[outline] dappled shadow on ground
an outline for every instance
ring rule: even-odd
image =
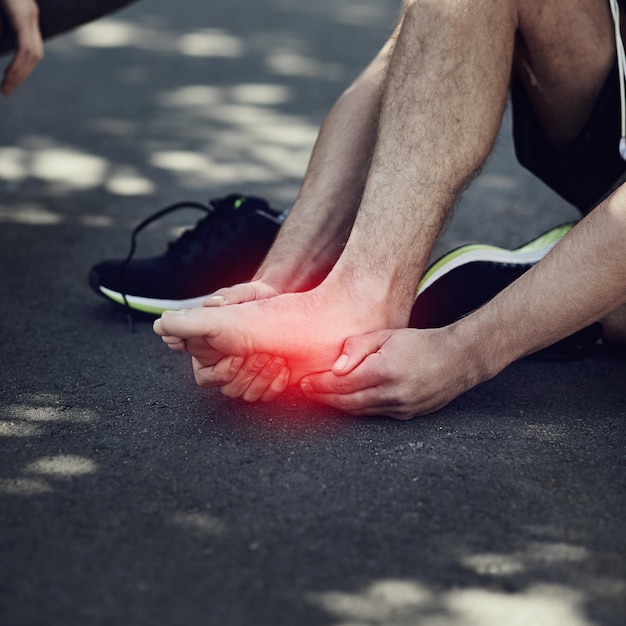
[[[76,336],[84,350],[55,357],[63,342],[53,338],[26,375],[26,355],[13,359],[22,367],[7,380],[0,423],[0,511],[3,563],[0,606],[9,623],[36,623],[43,614],[53,623],[188,623],[348,625],[443,624],[451,626],[541,623],[557,626],[619,625],[623,613],[626,575],[623,533],[624,440],[623,358],[599,354],[580,364],[554,365],[521,362],[435,416],[403,424],[380,419],[360,420],[319,409],[292,392],[274,405],[243,405],[193,387],[187,361],[167,353],[140,326],[135,336],[104,319],[90,327],[79,323]],[[45,380],[46,362],[57,367],[54,380]]]
[[[395,3],[351,2],[309,10],[294,3],[222,3],[218,10],[204,8],[189,0],[181,5],[153,1],[87,26],[51,44],[46,62],[19,96],[21,106],[7,107],[0,153],[0,178],[15,188],[30,180],[46,183],[58,194],[96,188],[121,197],[158,195],[166,184],[202,194],[234,185],[270,191],[273,196],[290,202],[306,164],[319,122],[336,97],[381,45],[395,15]],[[54,92],[44,72],[57,76]]]
[[[0,346],[2,362],[13,364],[3,381],[0,427],[0,513],[3,562],[0,607],[8,623],[56,623],[203,624],[208,623],[249,624],[435,624],[492,626],[511,613],[532,624],[540,614],[549,625],[620,624],[626,579],[622,525],[624,514],[624,356],[599,353],[579,364],[553,365],[528,362],[518,364],[496,379],[463,397],[438,415],[402,425],[385,420],[358,420],[314,407],[293,392],[274,405],[253,406],[234,403],[193,387],[187,360],[170,354],[155,341],[143,321],[132,336],[120,315],[82,301],[74,285],[57,282],[59,303],[34,297],[34,308],[15,306],[5,312],[5,323],[14,331]],[[36,293],[52,277],[44,270],[31,286]]]

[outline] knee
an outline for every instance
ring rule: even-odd
[[[406,20],[422,22],[427,22],[435,18],[454,18],[454,13],[453,6],[458,4],[457,0],[404,0],[402,7],[402,15],[403,21]]]
[[[517,10],[515,0],[500,0],[496,2],[492,0],[403,0],[402,13],[402,21],[407,20],[407,24],[420,24],[430,29],[435,26],[444,25],[452,26],[457,25],[468,30],[472,30],[472,25],[481,24],[488,28],[503,17],[516,19]]]

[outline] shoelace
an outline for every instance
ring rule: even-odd
[[[626,54],[620,28],[620,12],[618,0],[609,0],[612,15],[614,23],[615,33],[616,49],[618,68],[618,77],[620,89],[621,132],[619,144],[619,152],[623,160],[626,160]]]
[[[193,201],[182,201],[165,207],[146,218],[134,227],[131,233],[131,242],[128,254],[119,267],[119,274],[121,289],[121,294],[123,299],[126,315],[131,333],[135,333],[135,327],[131,308],[128,302],[125,287],[125,275],[126,269],[134,257],[137,245],[137,238],[140,232],[154,222],[169,214],[182,209],[196,209],[204,211],[208,215],[216,215],[218,212],[222,203],[220,200],[212,201],[207,205]],[[244,197],[233,201],[233,208],[237,209],[243,203]]]

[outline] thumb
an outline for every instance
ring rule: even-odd
[[[359,365],[370,355],[378,351],[389,337],[389,331],[381,330],[362,335],[351,337],[344,342],[342,352],[333,365],[331,371],[337,375],[345,375],[351,372]]]
[[[268,298],[277,295],[277,292],[271,288],[266,284],[259,281],[252,281],[254,282],[243,283],[230,287],[222,288],[216,291],[203,302],[203,307],[211,307],[235,304]]]

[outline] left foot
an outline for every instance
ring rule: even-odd
[[[290,384],[295,384],[306,374],[330,370],[336,359],[340,356],[344,342],[349,337],[384,328],[397,327],[392,321],[392,317],[365,297],[357,301],[347,296],[330,298],[326,291],[318,289],[298,294],[286,294],[263,300],[219,307],[191,309],[180,311],[166,311],[154,324],[155,332],[163,337],[174,336],[184,339],[203,336],[210,347],[226,355],[243,356],[254,354],[270,354],[285,358],[291,371]]]

